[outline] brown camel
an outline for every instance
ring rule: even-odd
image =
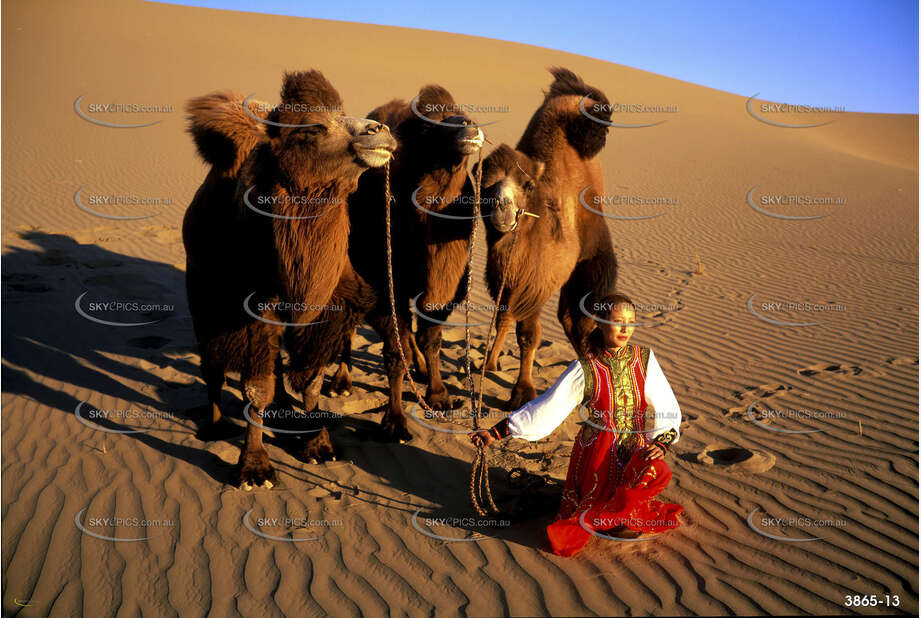
[[[531,378],[534,354],[541,341],[540,310],[555,291],[560,290],[558,317],[576,353],[584,354],[587,337],[596,324],[583,308],[590,310],[592,301],[614,291],[618,266],[605,218],[580,206],[580,193],[587,204],[604,193],[603,169],[596,157],[606,143],[607,124],[610,113],[607,98],[567,69],[552,68],[553,82],[515,149],[503,144],[483,161],[483,195],[488,247],[487,280],[493,298],[497,298],[505,264],[509,263],[507,284],[501,299],[495,342],[487,355],[486,370],[495,370],[505,337],[515,322],[520,355],[519,375],[506,406],[516,409],[537,395]],[[539,218],[520,216],[525,212],[536,214]],[[595,118],[583,114],[580,105]],[[513,249],[514,234],[519,235]]]
[[[399,337],[407,357],[412,356],[419,371],[427,374],[426,400],[436,409],[456,408],[460,401],[450,397],[440,375],[441,325],[463,298],[469,237],[472,227],[472,200],[464,198],[468,159],[482,147],[483,133],[466,114],[459,112],[451,95],[442,86],[426,85],[412,102],[394,100],[374,110],[367,116],[390,126],[399,143],[391,168],[393,273]],[[366,318],[384,342],[384,360],[390,386],[389,401],[381,421],[385,440],[411,440],[402,406],[404,369],[396,345],[391,314],[386,266],[385,221],[383,210],[384,173],[377,169],[361,177],[357,192],[349,198],[350,235],[349,253],[358,281],[350,280],[351,285],[367,284],[373,292],[367,305],[322,318],[329,320],[317,328],[290,335],[305,338],[299,345],[287,344],[288,349],[329,349],[330,343],[338,339],[343,358],[332,385],[333,394],[349,389],[348,356],[357,316],[367,311]],[[317,365],[321,355],[313,355],[314,365],[299,379],[292,379],[300,388],[312,383],[310,404],[315,400],[324,365]],[[418,320],[416,337],[411,330],[413,312]]]
[[[387,127],[376,121],[344,116],[340,95],[318,71],[286,73],[281,94],[282,104],[269,112],[256,102],[245,108],[243,97],[225,91],[190,101],[188,107],[191,133],[201,156],[212,168],[187,210],[182,227],[187,256],[187,294],[202,358],[202,370],[212,413],[198,434],[201,439],[216,439],[227,434],[227,424],[221,422],[220,396],[227,371],[239,372],[249,421],[245,442],[236,469],[236,483],[242,487],[269,486],[277,480],[262,440],[262,411],[274,400],[281,334],[285,328],[308,330],[330,300],[347,266],[348,220],[346,204],[364,170],[385,165],[397,145]],[[334,455],[325,427],[300,447],[299,457],[325,459]]]

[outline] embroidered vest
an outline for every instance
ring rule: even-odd
[[[582,405],[584,424],[579,438],[583,445],[593,441],[600,431],[608,431],[614,434],[619,459],[625,460],[633,449],[643,445],[647,441],[645,383],[649,357],[649,348],[630,344],[616,351],[606,350],[601,355],[584,357],[580,359],[585,381]]]

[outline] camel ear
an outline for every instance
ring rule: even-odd
[[[192,136],[199,154],[205,161],[220,171],[235,173],[258,142],[265,138],[266,125],[258,120],[266,118],[270,106],[262,101],[248,100],[248,110],[243,107],[245,96],[231,91],[221,91],[189,100],[186,105],[188,125],[187,130]]]
[[[536,182],[541,178],[545,170],[546,166],[545,162],[541,160],[535,159],[520,152],[516,152],[518,158],[516,162],[520,169],[532,180]]]
[[[542,176],[545,170],[545,163],[542,161],[534,161],[534,171],[533,176],[535,180],[539,180]]]

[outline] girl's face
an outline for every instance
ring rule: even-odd
[[[633,308],[628,305],[622,304],[613,308],[607,318],[608,322],[612,322],[615,324],[601,323],[600,325],[605,341],[607,347],[621,348],[626,346],[635,329],[635,312]]]

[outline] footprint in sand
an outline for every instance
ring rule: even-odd
[[[755,386],[747,385],[742,390],[732,391],[732,397],[745,403],[741,406],[735,406],[723,409],[723,416],[732,419],[747,419],[747,412],[749,404],[752,400],[757,401],[767,400],[780,394],[793,390],[793,387],[778,383]]]
[[[783,392],[793,390],[794,387],[778,383],[755,386],[745,386],[744,390],[732,392],[732,396],[739,400],[760,399],[764,399],[772,397]]]
[[[865,377],[879,377],[884,375],[882,372],[870,369],[865,369],[857,365],[831,364],[819,363],[802,369],[798,370],[797,374],[807,377],[815,377],[821,379],[826,379],[849,378],[858,376]]]
[[[697,461],[702,464],[716,467],[726,471],[759,474],[770,470],[774,465],[776,460],[773,454],[741,447],[730,447],[712,444],[706,446],[697,456]]]
[[[887,359],[886,362],[890,364],[897,365],[919,365],[919,359],[917,356],[913,357],[907,356],[901,357],[895,357]]]

